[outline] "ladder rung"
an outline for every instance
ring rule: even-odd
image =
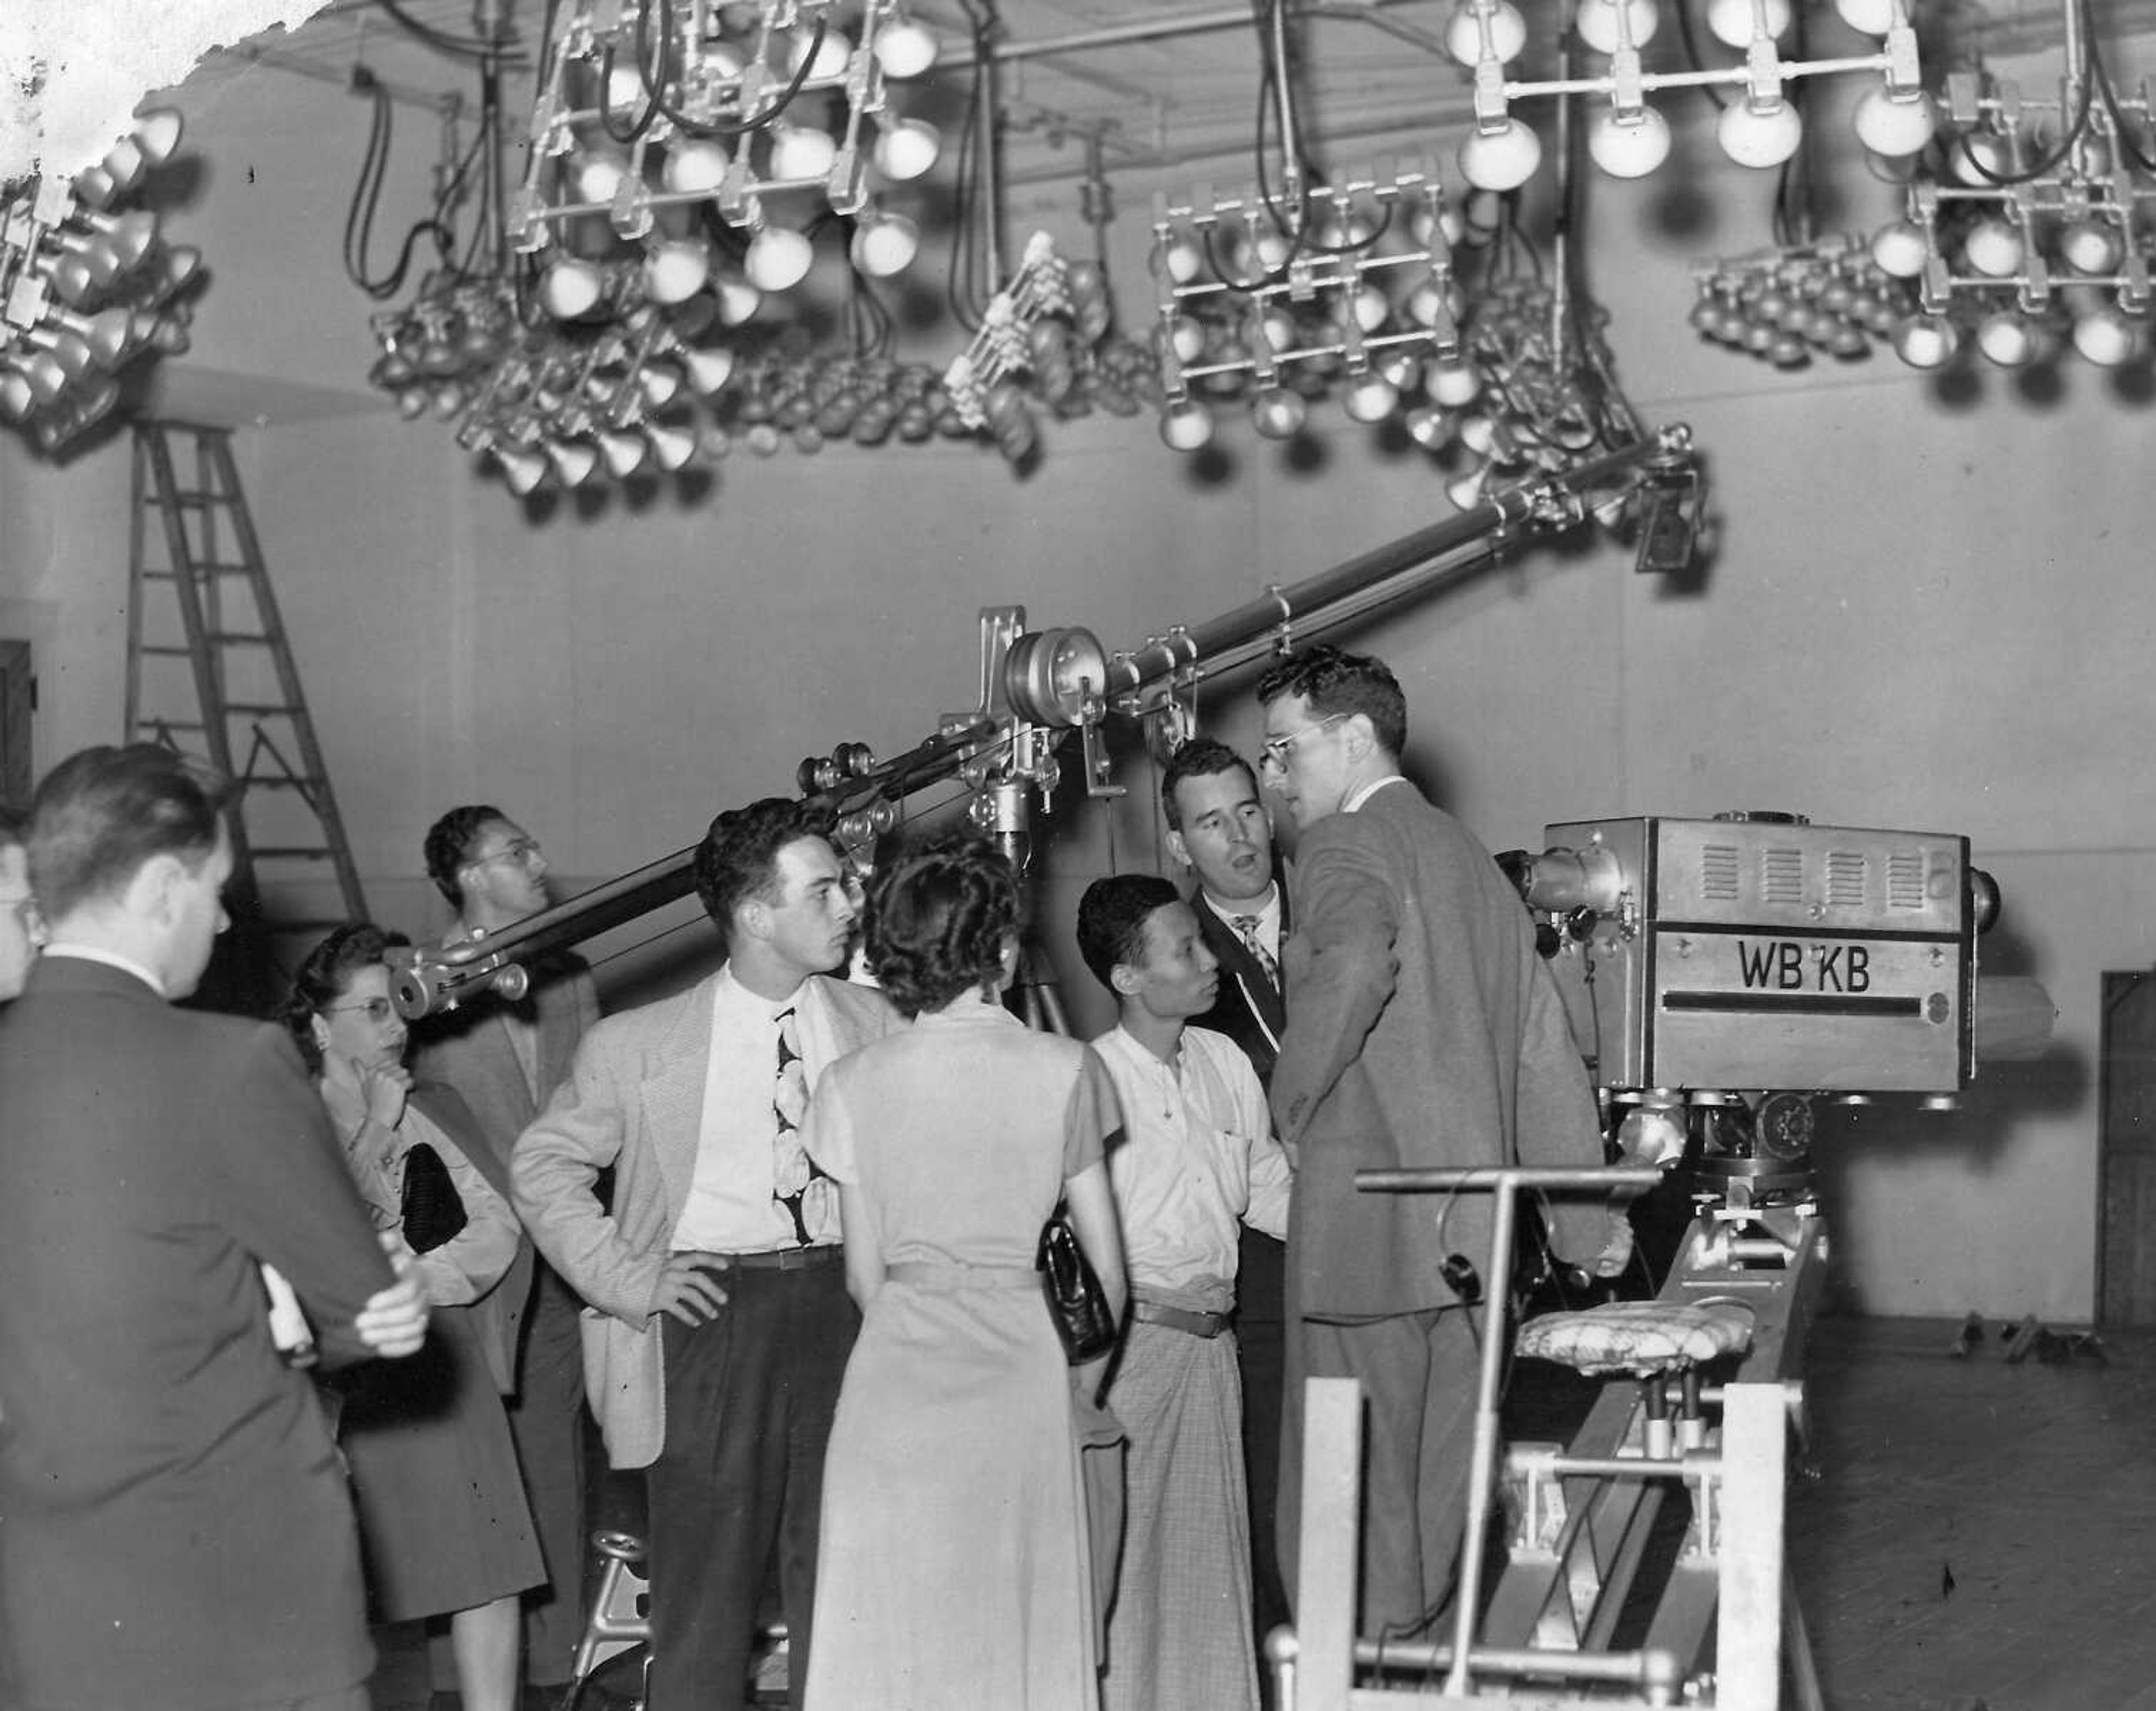
[[[295,715],[302,710],[293,704],[228,701],[224,704],[227,715]]]
[[[200,506],[213,504],[233,504],[229,496],[210,490],[200,489],[172,489],[164,495],[173,502],[182,505]]]
[[[154,716],[139,715],[136,721],[138,727],[148,729],[160,729],[177,731],[200,731],[208,729],[203,722],[198,721],[173,720]]]
[[[330,858],[335,852],[326,847],[270,847],[250,846],[250,853],[254,859],[315,860]]]
[[[178,657],[191,657],[192,650],[186,646],[143,643],[138,645],[138,651],[142,653],[159,656]]]
[[[317,786],[321,781],[311,776],[293,777],[270,775],[250,776],[242,781],[246,787],[287,787],[309,789]]]
[[[209,634],[206,639],[218,644],[245,644],[273,645],[275,638],[267,633],[219,632]]]
[[[253,566],[244,563],[209,561],[192,561],[190,567],[198,576],[206,574],[251,574]],[[171,570],[146,569],[139,573],[143,581],[178,581],[177,573]]]

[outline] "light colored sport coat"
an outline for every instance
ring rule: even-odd
[[[716,975],[685,993],[600,1021],[583,1038],[571,1076],[516,1145],[510,1171],[515,1206],[542,1253],[583,1299],[583,1337],[587,1391],[614,1468],[642,1468],[656,1459],[665,1441],[663,1363],[653,1301],[695,1176],[710,1048]],[[897,1012],[879,991],[816,975],[839,1053],[849,1052],[902,1025]],[[600,1170],[614,1167],[611,1214],[601,1207],[593,1191]]]
[[[1532,918],[1485,847],[1405,781],[1384,785],[1354,812],[1330,815],[1302,834],[1291,873],[1296,927],[1282,953],[1289,1019],[1269,1089],[1281,1139],[1299,1165],[1287,1253],[1292,1298],[1304,1314],[1328,1318],[1380,1317],[1457,1304],[1440,1268],[1451,1252],[1486,1268],[1491,1196],[1359,1192],[1353,1179],[1358,1169],[1520,1165],[1600,1165],[1604,1153],[1591,1086],[1553,980],[1535,948]],[[1606,1232],[1599,1198],[1552,1201],[1552,1236],[1559,1255],[1592,1257]]]

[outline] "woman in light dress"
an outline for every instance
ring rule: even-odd
[[[1000,1711],[1094,1711],[1099,1702],[1093,1570],[1074,1419],[1074,1386],[1091,1395],[1105,1362],[1073,1370],[1059,1343],[1034,1265],[1041,1227],[1060,1201],[1118,1315],[1125,1291],[1122,1249],[1103,1156],[1121,1117],[1106,1071],[1082,1043],[1027,1029],[1000,1002],[1018,959],[1018,889],[1009,864],[984,845],[916,854],[882,874],[871,896],[866,952],[875,977],[911,1025],[839,1061],[821,1079],[804,1128],[805,1146],[839,1186],[848,1285],[864,1311],[826,1455],[814,1652],[805,1689],[808,1711],[946,1711],[952,1706],[994,1706]]]

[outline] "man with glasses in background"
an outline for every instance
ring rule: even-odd
[[[1284,656],[1264,674],[1255,692],[1265,711],[1262,770],[1300,832],[1290,880],[1294,929],[1283,955],[1289,1015],[1269,1089],[1279,1137],[1298,1166],[1288,1249],[1287,1401],[1281,1463],[1282,1560],[1292,1575],[1300,1499],[1303,1381],[1311,1375],[1355,1377],[1369,1401],[1360,1632],[1404,1638],[1428,1626],[1447,1601],[1461,1539],[1476,1393],[1477,1355],[1469,1304],[1480,1293],[1451,1256],[1486,1263],[1491,1196],[1465,1193],[1437,1212],[1428,1196],[1359,1193],[1354,1174],[1363,1169],[1602,1165],[1604,1156],[1593,1092],[1553,981],[1536,949],[1531,917],[1482,843],[1400,774],[1407,719],[1399,684],[1381,661],[1321,644]],[[1596,1255],[1595,1270],[1614,1273],[1630,1251],[1622,1219],[1599,1204],[1556,1199],[1546,1215],[1558,1253]]]
[[[531,1282],[509,1329],[518,1358],[508,1412],[549,1580],[526,1599],[526,1673],[535,1686],[554,1687],[567,1682],[583,1628],[581,1596],[587,1514],[583,1372],[578,1324],[580,1299],[526,1239]],[[446,1083],[470,1105],[506,1175],[515,1142],[568,1074],[578,1042],[600,1013],[594,983],[583,960],[562,950],[526,961],[531,986],[518,1001],[490,992],[419,1025],[412,1065],[416,1078]],[[549,907],[548,865],[539,843],[495,806],[470,805],[451,809],[429,830],[424,847],[428,873],[457,914],[448,943],[480,939]],[[512,1289],[527,1273],[523,1253],[502,1286]]]

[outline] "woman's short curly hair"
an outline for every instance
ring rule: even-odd
[[[353,976],[362,968],[386,961],[388,948],[410,944],[407,935],[366,921],[337,927],[310,951],[295,972],[282,1017],[311,1072],[321,1071],[321,1053],[312,1032],[311,1019],[336,1002],[348,991]]]
[[[868,963],[887,996],[907,1018],[939,1008],[999,974],[1005,945],[1018,930],[1020,911],[1017,878],[1008,859],[984,841],[971,840],[933,847],[901,858],[878,875],[870,894],[866,938]]]

